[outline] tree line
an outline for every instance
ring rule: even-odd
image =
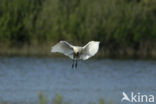
[[[150,49],[155,49],[156,47],[156,0],[10,0],[1,0],[0,7],[0,46],[4,45],[9,47],[12,46],[17,47],[21,47],[26,44],[31,45],[35,43],[40,44],[54,43],[60,40],[65,40],[70,42],[79,43],[83,44],[91,40],[97,40],[101,41],[101,45],[111,50],[120,49],[125,49],[131,48],[135,50],[142,49],[144,50],[146,48],[147,52]]]

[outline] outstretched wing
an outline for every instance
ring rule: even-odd
[[[73,46],[67,42],[65,41],[60,41],[60,42],[56,44],[56,45],[51,48],[51,52],[56,52],[61,53],[71,58],[72,60],[73,56]]]
[[[88,44],[83,47],[80,57],[80,59],[85,60],[93,56],[97,53],[99,48],[99,43],[101,42],[97,41],[90,41]]]

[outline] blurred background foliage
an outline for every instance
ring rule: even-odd
[[[72,43],[83,45],[87,42],[91,40],[97,40],[101,41],[101,46],[105,49],[105,54],[112,53],[112,56],[114,56],[114,51],[117,52],[115,54],[139,54],[151,56],[156,56],[156,0],[10,0],[1,0],[0,7],[0,47],[17,47],[19,48],[25,46],[29,47],[42,45],[48,48],[49,50],[49,46],[54,44],[60,40],[64,40],[68,41]]]

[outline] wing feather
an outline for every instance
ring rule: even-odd
[[[99,43],[101,42],[97,41],[91,41],[83,47],[81,57],[80,55],[80,59],[85,60],[93,56],[97,53],[99,48]]]
[[[60,42],[56,44],[56,45],[51,48],[51,52],[56,52],[61,53],[71,58],[73,58],[73,46],[67,42],[65,41],[60,41]]]

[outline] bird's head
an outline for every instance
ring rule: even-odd
[[[75,55],[79,55],[79,52],[78,48],[74,47],[73,50]]]

